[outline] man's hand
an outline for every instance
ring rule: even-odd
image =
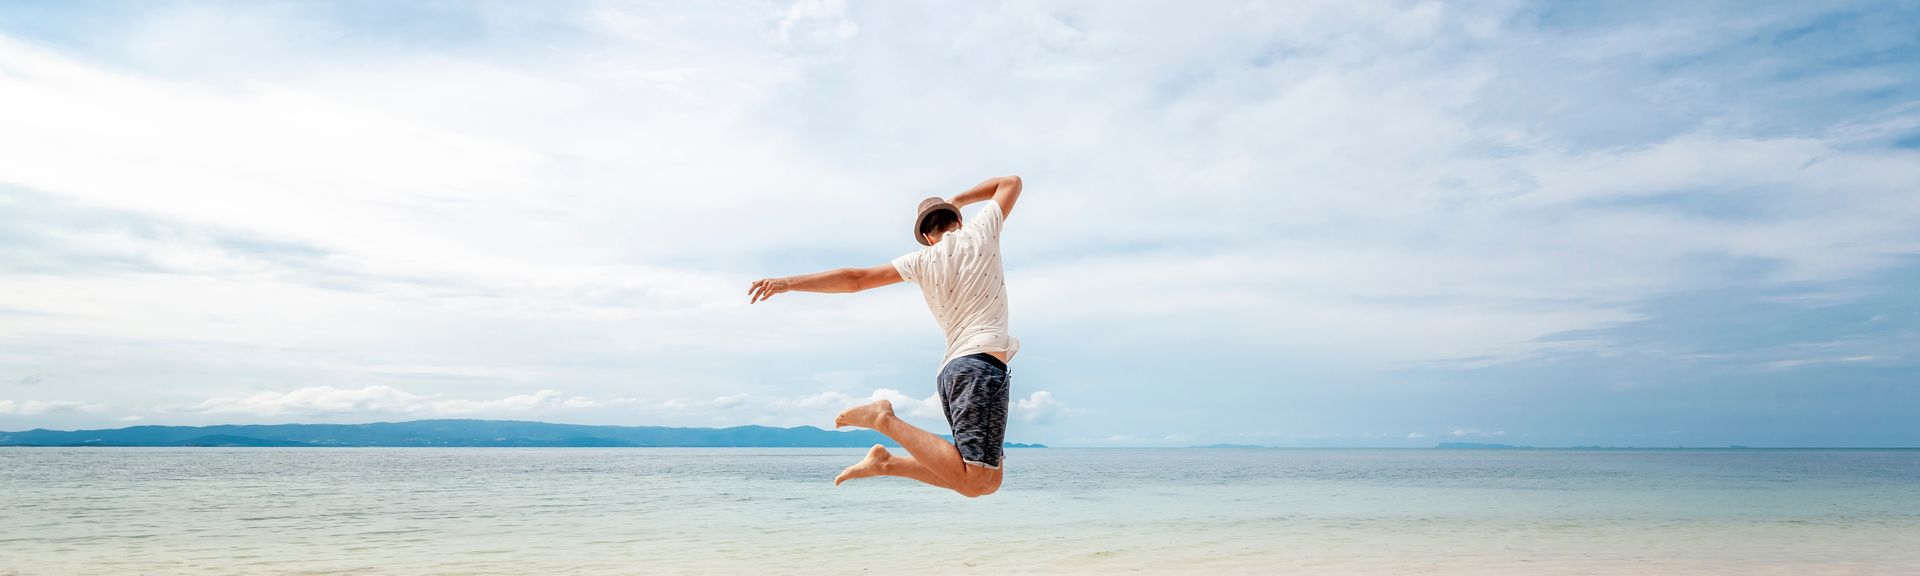
[[[1011,175],[999,177],[990,178],[955,196],[948,201],[956,207],[961,207],[990,198],[1000,204],[1002,216],[1009,216],[1020,195],[1023,185],[1019,176]]]
[[[769,299],[776,294],[787,292],[791,289],[791,282],[786,278],[769,278],[754,281],[750,288],[750,304]]]

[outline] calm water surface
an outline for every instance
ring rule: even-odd
[[[984,574],[1061,573],[1358,574],[1920,574],[1920,451],[1451,451],[1429,450],[1011,450],[1006,481],[1000,493],[973,501],[898,479],[860,480],[835,489],[829,479],[863,451],[841,449],[0,449],[0,575],[173,574]]]

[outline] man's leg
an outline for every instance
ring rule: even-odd
[[[913,479],[932,485],[945,487],[944,480],[934,475],[911,456],[901,456],[892,454],[881,445],[874,445],[863,460],[845,469],[835,479],[836,486],[847,480],[878,476],[893,476]]]
[[[1001,478],[1000,470],[964,464],[958,449],[944,439],[901,420],[894,415],[890,402],[882,399],[868,404],[847,409],[836,418],[835,427],[858,426],[876,430],[898,442],[911,454],[911,458],[893,456],[880,446],[875,446],[863,461],[849,468],[835,483],[852,478],[881,475],[906,477],[949,489],[970,497],[993,493],[998,488]]]

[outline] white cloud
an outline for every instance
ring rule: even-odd
[[[84,402],[74,401],[26,401],[0,400],[0,415],[34,416],[54,413],[84,411],[98,411],[99,407]]]
[[[1457,438],[1488,438],[1501,437],[1507,434],[1505,431],[1500,431],[1484,432],[1480,430],[1472,428],[1457,428],[1450,433],[1450,435]]]
[[[845,17],[846,7],[844,0],[798,0],[791,5],[777,24],[779,40],[784,43],[819,43],[839,41],[851,38],[859,32],[859,25]]]
[[[1032,392],[1027,398],[1015,400],[1011,408],[1011,412],[1023,421],[1032,423],[1043,424],[1050,423],[1057,417],[1063,415],[1077,415],[1083,413],[1081,410],[1070,408],[1056,399],[1051,392],[1043,390]]]
[[[583,396],[575,396],[568,399],[560,405],[563,407],[573,409],[596,408],[617,405],[633,404],[639,400],[632,398],[613,398],[605,400],[600,400]]]
[[[727,409],[736,407],[745,403],[748,399],[749,395],[742,393],[735,394],[718,397],[710,401],[709,405],[719,409]]]
[[[1406,435],[1406,439],[1419,439],[1427,437],[1425,434],[1418,432],[1412,432]]]
[[[793,402],[797,406],[803,408],[832,408],[841,409],[859,404],[863,400],[835,391],[828,391],[810,396],[803,397]]]
[[[1882,361],[1888,358],[1870,355],[1859,355],[1828,358],[1806,358],[1768,361],[1759,364],[1759,369],[1765,371],[1785,371],[1804,367],[1831,364],[1845,364]]]
[[[541,390],[531,394],[519,394],[496,400],[475,401],[465,400],[444,400],[431,403],[428,409],[431,413],[445,415],[490,414],[516,414],[557,407],[564,407],[560,392],[552,390]]]
[[[387,386],[369,386],[357,389],[346,389],[325,386],[302,388],[284,392],[260,392],[244,397],[211,398],[183,410],[198,412],[247,414],[259,416],[268,416],[284,414],[406,413],[423,409],[425,398]]]
[[[301,415],[326,416],[395,414],[425,416],[511,415],[541,412],[559,408],[579,408],[599,404],[579,397],[563,401],[560,391],[542,390],[528,394],[518,394],[492,400],[441,399],[410,393],[393,387],[376,385],[353,389],[324,386],[300,388],[284,392],[260,392],[242,397],[211,398],[193,406],[183,407],[180,411],[216,414],[242,414],[256,416]]]

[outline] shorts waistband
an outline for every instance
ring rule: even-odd
[[[980,360],[994,366],[1004,372],[1008,370],[1007,364],[991,354],[982,352],[959,357],[956,360],[963,358],[971,358]]]

